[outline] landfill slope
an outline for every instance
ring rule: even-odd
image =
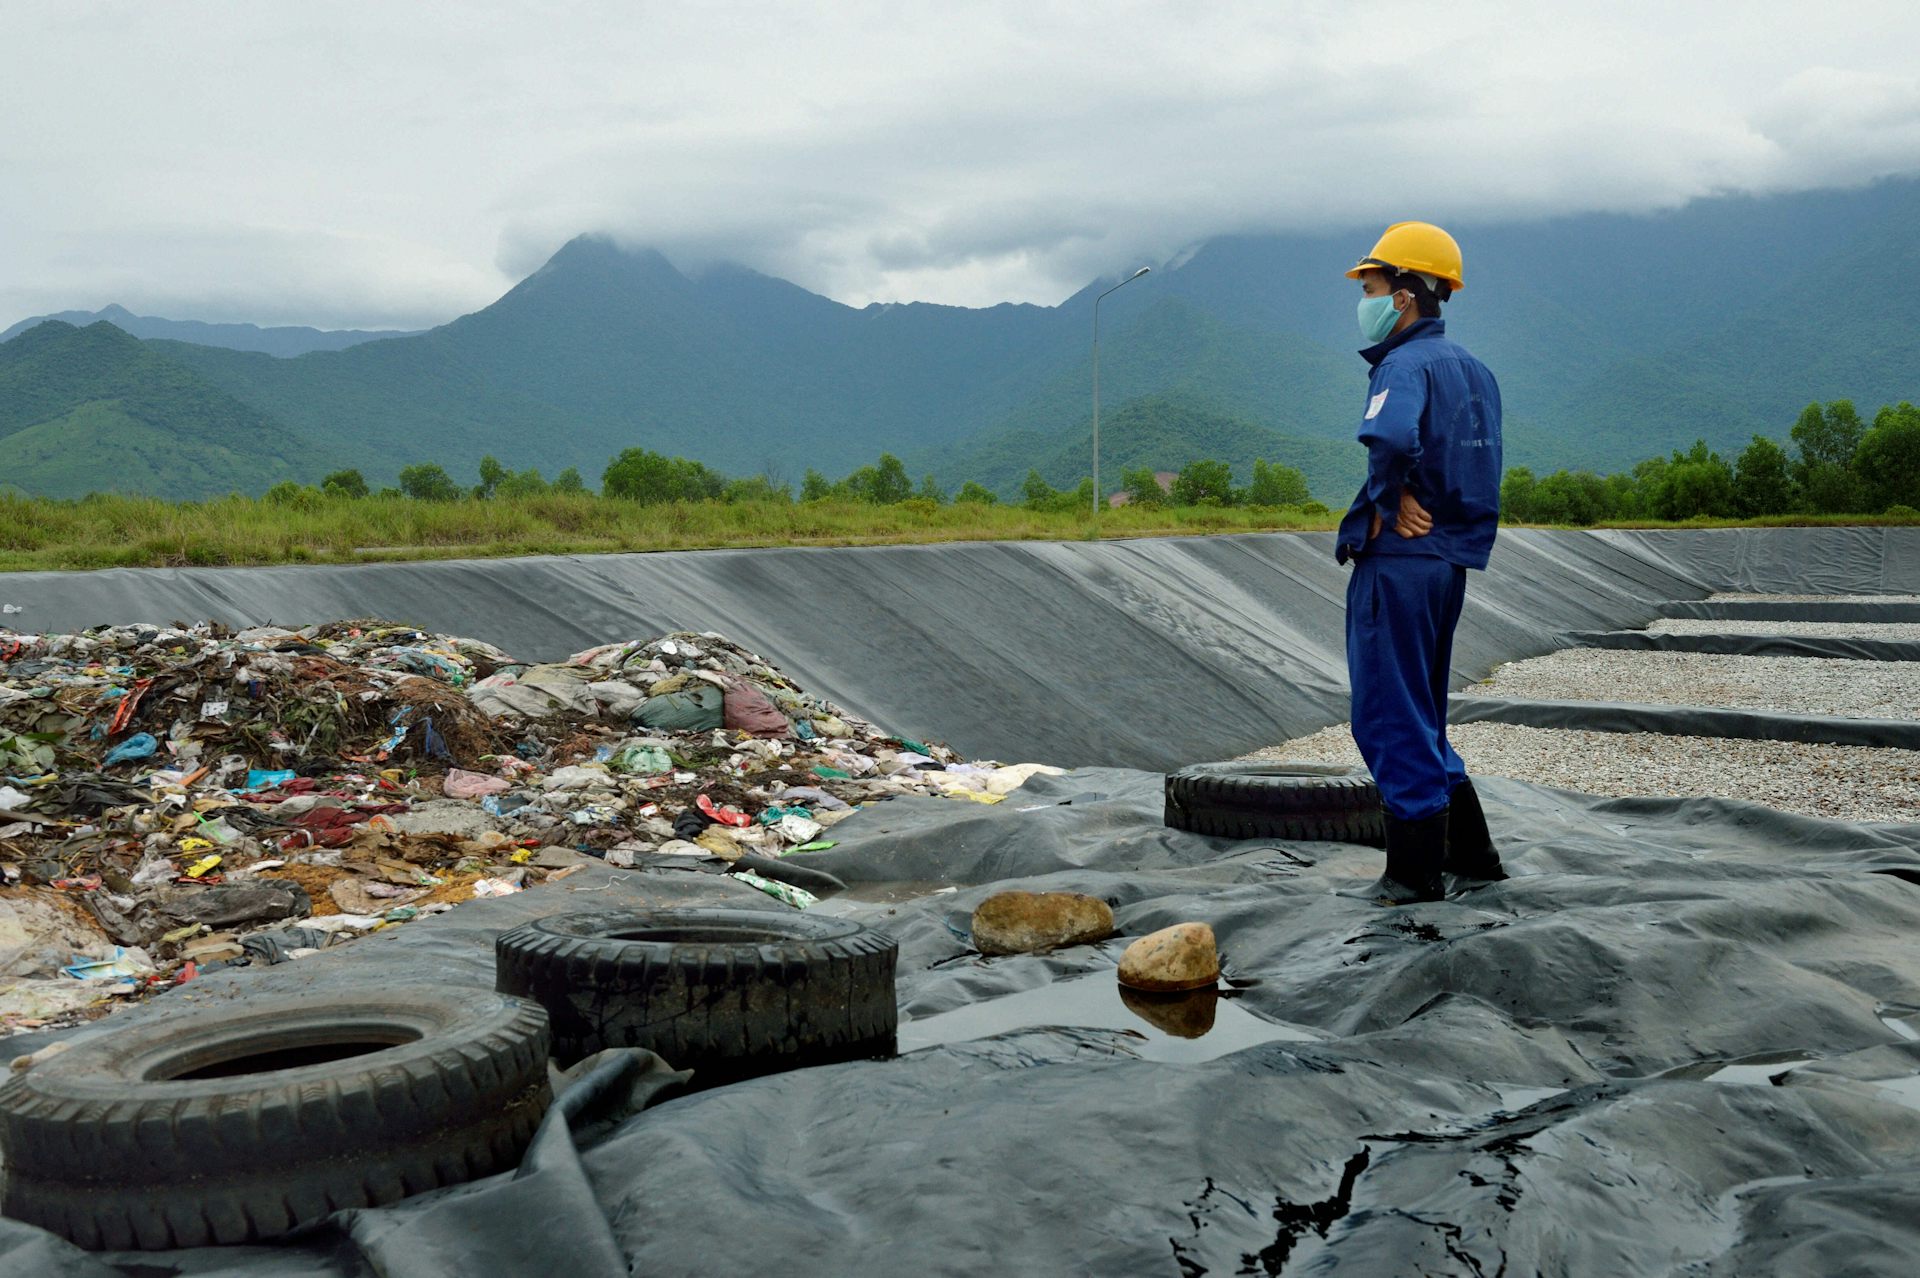
[[[549,662],[617,636],[715,630],[762,654],[804,685],[897,734],[946,742],[967,756],[1165,769],[1196,758],[1229,757],[1345,719],[1344,570],[1333,562],[1330,532],[1062,543],[1030,542],[831,549],[776,549],[329,566],[8,574],[0,578],[0,602],[15,608],[0,621],[21,631],[70,632],[101,624],[212,619],[236,626],[372,615],[487,641],[524,659]],[[1920,591],[1920,527],[1659,532],[1503,530],[1488,572],[1472,574],[1454,657],[1455,687],[1485,676],[1494,664],[1557,649],[1559,632],[1640,626],[1660,613],[1660,600],[1699,598],[1721,589],[1790,588],[1798,573],[1823,593]]]
[[[333,1218],[280,1246],[95,1256],[0,1217],[0,1271],[78,1278],[143,1275],[551,1275],[557,1258],[578,1274],[1157,1273],[1904,1275],[1920,1247],[1920,826],[1825,821],[1728,799],[1603,798],[1490,777],[1480,785],[1492,832],[1515,878],[1460,898],[1390,912],[1331,893],[1377,874],[1379,852],[1335,843],[1219,840],[1166,828],[1158,773],[1090,767],[991,792],[1001,774],[858,724],[842,719],[882,780],[815,776],[866,805],[811,846],[779,838],[780,859],[853,885],[815,908],[866,921],[897,939],[904,1038],[934,1045],[896,1058],[806,1069],[651,1103],[623,1121],[549,1121],[520,1172]],[[1316,539],[1273,537],[1091,547],[955,548],[951,559],[830,552],[844,577],[991,592],[979,566],[992,561],[1016,598],[1035,563],[1054,563],[1066,621],[1095,621],[1119,604],[1143,620],[1104,677],[1143,715],[1123,749],[1199,741],[1189,759],[1226,756],[1234,734],[1273,719],[1339,719],[1337,576],[1321,574]],[[1669,602],[1728,588],[1797,588],[1780,557],[1798,557],[1820,589],[1898,590],[1911,567],[1859,558],[1916,549],[1907,539],[1836,532],[1684,558],[1672,536],[1638,554],[1620,535],[1534,534],[1504,538],[1505,566],[1473,581],[1482,599],[1456,672],[1560,647],[1551,631],[1642,624]],[[107,1034],[180,1005],[417,980],[488,989],[492,938],[528,916],[565,909],[716,902],[791,907],[703,858],[642,854],[623,867],[603,838],[604,864],[287,961],[217,970],[83,1033]],[[1188,1039],[1183,1064],[1155,1058],[1168,1008],[1137,1010],[1137,1027],[1074,1011],[1079,991],[1109,990],[1124,941],[1189,919],[1210,923],[1221,943],[1231,1020],[1269,1024],[1271,1042]],[[1058,723],[1109,723],[1096,670],[1067,688],[1031,676],[1071,670],[1076,635],[1029,616],[1001,637],[1002,686],[967,684],[969,721],[1039,740]],[[1122,936],[1104,944],[988,960],[970,947],[970,911],[1010,887],[1085,891],[1111,903]],[[678,636],[589,650],[652,693],[686,668],[663,642],[732,654],[771,694],[783,690],[732,644]],[[970,634],[927,625],[925,645],[828,654],[829,668],[866,664],[879,685],[945,658]],[[1278,662],[1215,722],[1189,694],[1269,657]],[[854,592],[843,615],[806,623],[845,644],[867,604]],[[1177,654],[1188,679],[1147,680],[1148,662]],[[939,1034],[953,1014],[1000,1022],[975,1033]],[[1331,687],[1286,682],[1300,667],[1333,671]],[[801,700],[811,730],[840,714]],[[1064,996],[1044,1014],[1019,1011],[1045,992]],[[600,786],[627,802],[638,780]],[[735,764],[716,739],[709,762]]]
[[[846,909],[899,939],[901,1006],[909,1026],[961,1008],[985,1008],[1056,981],[1112,982],[1116,945],[984,960],[965,941],[968,912],[990,893],[1011,886],[1085,891],[1110,900],[1125,937],[1193,918],[1214,926],[1237,1005],[1289,1027],[1276,1041],[1181,1065],[1141,1058],[1148,1029],[1076,1028],[1071,1014],[886,1060],[806,1069],[666,1101],[577,1144],[559,1127],[526,1172],[338,1217],[277,1247],[94,1256],[0,1218],[0,1271],[77,1278],[146,1274],[549,1276],[557,1256],[607,1255],[579,1273],[923,1273],[1274,1274],[1278,1273],[1908,1275],[1920,1235],[1911,1192],[1920,1179],[1919,1043],[1920,827],[1827,823],[1724,800],[1603,800],[1496,779],[1483,784],[1491,827],[1518,877],[1466,899],[1389,912],[1329,893],[1377,871],[1377,852],[1340,845],[1282,842],[1249,846],[1164,829],[1155,774],[1090,770],[1033,780],[1000,805],[897,799],[844,822],[817,864],[849,880],[949,882],[956,891]],[[492,935],[535,911],[626,902],[694,903],[700,884],[748,892],[710,876],[637,871],[487,902],[266,973],[220,973],[179,996],[264,998],[278,988],[349,989],[406,975],[483,989]]]

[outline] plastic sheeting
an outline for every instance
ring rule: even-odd
[[[1920,750],[1920,720],[1897,720],[1827,716],[1678,705],[1593,701],[1476,697],[1454,694],[1450,699],[1448,718],[1451,723],[1493,722],[1551,729],[1660,734]]]
[[[1886,661],[1920,661],[1920,642],[1831,636],[1672,633],[1633,630],[1597,632],[1571,632],[1564,636],[1567,646],[1630,651],[1658,651],[1751,656],[1785,656],[1834,659]]]
[[[608,639],[680,629],[720,631],[769,658],[812,690],[913,739],[942,739],[972,757],[1156,768],[1242,753],[1346,719],[1343,615],[1346,570],[1333,562],[1330,532],[1063,543],[1031,542],[837,549],[785,549],[325,566],[7,574],[0,578],[0,600],[19,608],[5,619],[15,628],[59,632],[105,622],[211,618],[240,626],[374,615],[494,642],[524,660],[555,660]],[[1471,575],[1455,651],[1455,687],[1485,676],[1495,664],[1559,648],[1559,631],[1639,626],[1659,615],[1658,601],[1761,587],[1846,593],[1920,589],[1920,528],[1636,532],[1503,531],[1488,573]]]
[[[1378,872],[1378,853],[1339,844],[1226,842],[1164,829],[1159,775],[1096,770],[1036,779],[1001,806],[898,800],[842,823],[839,846],[807,861],[854,883],[918,882],[912,900],[824,906],[865,918],[900,939],[903,1037],[958,1009],[1020,1008],[1023,994],[1106,989],[1123,939],[1044,955],[981,960],[964,940],[972,906],[1002,887],[1086,891],[1110,900],[1127,937],[1195,918],[1218,933],[1235,1010],[1275,1024],[1275,1041],[1180,1064],[1144,1058],[1156,1030],[1058,1011],[893,1059],[804,1070],[669,1100],[581,1135],[556,1118],[520,1172],[337,1218],[282,1246],[91,1256],[18,1222],[0,1220],[0,1271],[70,1278],[146,1275],[516,1275],[935,1274],[1511,1273],[1906,1276],[1920,1243],[1920,1104],[1914,1022],[1920,1011],[1920,827],[1847,826],[1720,800],[1598,800],[1500,780],[1482,782],[1490,823],[1518,878],[1463,899],[1390,912],[1329,893]],[[287,982],[352,985],[401,971],[483,986],[490,935],[563,894],[546,891],[485,903],[290,965],[208,979],[201,997],[262,996]],[[569,904],[700,897],[730,885],[686,872],[597,876]]]
[[[1651,562],[1666,564],[1671,571],[1711,582],[1713,591],[1823,595],[1920,593],[1920,527],[1855,527],[1689,530],[1598,530],[1589,535],[1614,543]]]
[[[1694,619],[1802,622],[1836,622],[1862,624],[1908,623],[1920,622],[1920,602],[1754,600],[1676,600],[1662,605],[1662,616]]]
[[[1329,893],[1378,873],[1379,853],[1339,844],[1227,842],[1165,829],[1158,774],[1093,769],[1034,780],[996,807],[934,799],[891,801],[836,826],[837,847],[799,861],[857,886],[819,908],[863,918],[899,939],[904,1038],[953,1040],[894,1059],[809,1069],[653,1103],[643,1069],[614,1060],[549,1122],[519,1172],[332,1219],[282,1246],[91,1256],[22,1223],[0,1219],[0,1272],[75,1278],[146,1275],[461,1275],[1011,1273],[1908,1275],[1920,1246],[1920,827],[1832,823],[1724,800],[1599,799],[1490,778],[1480,783],[1491,826],[1517,878],[1461,899],[1389,912]],[[1339,581],[1323,535],[1125,543],[720,554],[4,581],[37,629],[158,615],[264,621],[384,612],[546,657],[613,635],[684,626],[725,629],[826,691],[897,724],[928,723],[977,753],[1195,761],[1342,718]],[[1907,591],[1920,540],[1879,529],[1802,534],[1505,534],[1492,572],[1471,582],[1456,674],[1556,647],[1561,630],[1641,624],[1667,599],[1731,589]],[[1009,886],[1087,891],[1110,900],[1126,936],[1197,918],[1219,934],[1235,1010],[1273,1026],[1273,1041],[1175,1063],[1149,1058],[1161,1028],[1114,1028],[1107,988],[1121,943],[987,961],[970,952],[965,920],[987,893]],[[269,969],[218,973],[84,1032],[105,1034],[188,1001],[407,979],[488,988],[492,936],[538,911],[726,900],[782,909],[750,889],[689,871],[596,871]],[[954,1012],[995,1027],[978,1037],[938,1032]]]

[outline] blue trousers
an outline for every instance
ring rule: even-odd
[[[1435,556],[1379,554],[1358,555],[1347,589],[1346,635],[1353,737],[1376,782],[1387,814],[1411,822],[1432,816],[1448,805],[1452,790],[1466,778],[1465,766],[1446,739],[1448,679],[1453,638],[1464,600],[1466,570]]]

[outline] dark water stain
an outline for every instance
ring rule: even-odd
[[[1210,1060],[1237,1050],[1273,1041],[1317,1042],[1319,1036],[1297,1027],[1262,1019],[1210,988],[1179,996],[1143,996],[1121,989],[1111,972],[1095,972],[899,1024],[898,1042],[902,1054],[944,1044],[968,1041],[1029,1028],[1050,1026],[1120,1030],[1137,1037],[1133,1049],[1144,1059],[1176,1063]]]
[[[1275,1240],[1258,1252],[1242,1256],[1238,1275],[1280,1275],[1295,1246],[1309,1232],[1324,1240],[1330,1228],[1349,1213],[1355,1184],[1371,1162],[1371,1152],[1364,1147],[1346,1162],[1338,1188],[1333,1195],[1317,1202],[1297,1204],[1276,1198],[1273,1216],[1277,1229]]]

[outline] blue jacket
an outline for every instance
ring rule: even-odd
[[[1357,439],[1369,449],[1368,478],[1340,525],[1335,556],[1342,564],[1358,553],[1433,555],[1470,569],[1485,569],[1496,536],[1502,468],[1501,398],[1493,373],[1463,348],[1446,338],[1443,320],[1423,317],[1407,329],[1360,353],[1372,367],[1367,403]],[[1405,539],[1392,530],[1403,485],[1433,517],[1433,530],[1424,537]],[[1369,544],[1370,519],[1376,510],[1383,519],[1382,533]]]

